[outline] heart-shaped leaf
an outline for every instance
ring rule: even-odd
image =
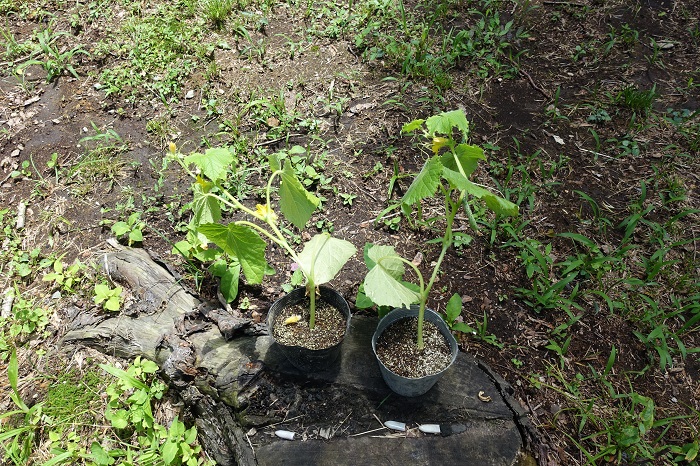
[[[388,306],[398,308],[403,307],[407,307],[411,304],[419,301],[419,295],[405,286],[388,273],[381,265],[377,265],[371,270],[367,274],[364,281],[364,291],[366,295],[371,301],[380,306]]]
[[[373,245],[367,252],[367,256],[370,260],[372,265],[368,262],[368,267],[371,271],[381,260],[382,267],[396,280],[402,280],[405,269],[404,263],[396,252],[393,246]]]
[[[469,124],[463,111],[461,110],[453,110],[455,111],[445,112],[429,117],[425,122],[428,132],[432,137],[436,134],[441,134],[451,136],[453,128],[459,129],[465,137],[469,131]]]
[[[368,251],[368,256],[375,264],[366,276],[363,285],[365,295],[379,306],[405,307],[419,300],[419,294],[406,287],[400,280],[404,271],[404,265],[401,259],[392,246],[375,246]]]
[[[458,161],[464,171],[465,174],[468,178],[475,170],[479,160],[485,160],[483,149],[479,147],[466,144],[460,144],[455,147],[455,153],[448,152],[443,155],[441,159],[443,166],[456,172],[460,172],[457,162]]]
[[[249,284],[260,284],[264,276],[267,264],[265,257],[266,242],[254,230],[247,226],[232,223],[227,226],[213,223],[200,225],[198,232],[203,234],[208,239],[228,254],[237,258]]]
[[[211,148],[206,150],[204,154],[198,153],[194,153],[184,158],[185,164],[195,164],[208,179],[214,182],[218,182],[226,177],[228,167],[234,162],[234,155],[226,148]]]
[[[333,279],[351,257],[355,254],[356,250],[355,246],[350,242],[330,236],[328,233],[321,233],[311,238],[306,244],[304,248],[298,257],[300,267],[309,280],[317,286],[328,282]]]

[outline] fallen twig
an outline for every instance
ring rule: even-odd
[[[568,6],[581,7],[585,7],[586,5],[580,3],[564,1],[544,1],[543,3],[547,5],[553,5]]]
[[[288,419],[285,419],[279,422],[267,425],[266,427],[272,427],[300,418],[305,416],[303,415],[299,415]]]
[[[552,100],[551,99],[551,96],[543,89],[536,84],[531,76],[527,72],[522,69],[518,68],[518,72],[524,74],[533,88],[539,92],[548,99]]]
[[[387,428],[385,427],[381,427],[379,428],[370,430],[354,434],[349,435],[349,437],[352,437],[359,436],[375,432],[379,431],[384,430]]]
[[[601,153],[586,149],[583,148],[578,145],[575,146],[581,151],[593,154],[597,156],[599,156],[611,159],[615,159],[616,158],[602,153]]]

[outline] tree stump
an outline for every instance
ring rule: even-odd
[[[416,464],[513,465],[535,438],[523,409],[511,399],[512,389],[487,367],[462,352],[453,367],[427,394],[409,399],[393,394],[384,383],[369,344],[378,319],[369,317],[353,317],[350,334],[346,337],[338,366],[323,373],[302,374],[286,361],[264,329],[200,299],[181,285],[165,264],[156,262],[143,250],[127,248],[103,255],[102,266],[109,279],[130,289],[134,301],[117,316],[101,320],[79,315],[65,336],[64,343],[83,344],[125,358],[144,357],[159,363],[164,378],[177,390],[194,415],[204,449],[219,465],[318,465],[411,463]],[[390,420],[405,422],[410,429],[401,433],[389,431],[380,423]],[[424,434],[418,430],[418,424],[440,424],[441,435]],[[295,433],[294,441],[279,439],[273,431],[280,429]]]

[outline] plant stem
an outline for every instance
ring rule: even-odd
[[[454,219],[463,200],[463,192],[457,202],[452,202],[451,197],[451,190],[446,193],[445,199],[446,219],[446,228],[442,243],[442,249],[433,269],[432,274],[426,287],[421,290],[421,299],[418,318],[417,341],[418,350],[424,349],[423,332],[423,327],[424,315],[427,299],[437,276],[447,251],[453,242],[453,232],[452,227]]]
[[[288,243],[286,239],[277,226],[270,218],[261,216],[256,212],[246,207],[225,190],[221,190],[231,201],[224,199],[216,194],[208,193],[205,195],[211,196],[229,206],[242,211],[252,216],[259,221],[263,222],[270,227],[274,235],[256,224],[248,221],[237,221],[234,223],[238,224],[250,226],[266,236],[276,244],[284,248],[292,257],[298,263],[297,255]],[[271,211],[270,202],[270,184],[268,184],[267,195],[267,205],[268,211]],[[276,175],[283,172],[279,171],[274,173],[271,179]]]
[[[467,215],[470,226],[474,231],[478,231],[478,226],[475,219],[473,215],[473,213],[469,205],[468,199],[467,195],[466,197],[465,195],[462,201],[463,206]]]
[[[429,292],[429,288],[426,290],[424,279],[422,274],[416,265],[402,257],[399,257],[400,260],[411,267],[419,278],[419,285],[420,289],[419,296],[419,308],[417,334],[417,347],[422,350],[424,348],[423,333],[423,325],[424,313]]]
[[[307,290],[309,294],[310,306],[310,311],[309,326],[310,330],[313,330],[315,325],[315,314],[316,292],[316,288],[314,283],[310,279],[307,283]]]
[[[225,194],[229,201],[226,200],[221,197],[211,193],[206,193],[206,195],[212,196],[227,205],[234,208],[242,211],[260,220],[265,220],[258,216],[256,212],[246,207],[231,194],[227,191],[219,187],[220,190]]]
[[[464,208],[467,215],[470,226],[475,232],[478,231],[478,226],[474,217],[468,201],[468,196],[463,191],[461,195],[462,200],[462,204]],[[464,169],[459,159],[454,152],[454,147],[450,148],[453,152],[454,160],[460,173],[466,178],[468,178]]]
[[[283,172],[283,170],[276,170],[278,171],[273,172],[268,181],[267,187],[266,190],[266,203],[268,208],[272,207],[271,206],[270,196],[271,196],[272,183],[274,179],[276,176],[280,176]]]

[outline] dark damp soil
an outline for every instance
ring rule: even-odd
[[[387,327],[377,340],[376,353],[380,361],[390,370],[400,376],[410,378],[418,378],[436,374],[448,367],[451,361],[451,353],[449,345],[437,326],[431,322],[425,321],[423,325],[423,331],[424,349],[419,349],[416,342],[418,322],[417,318],[401,319]]]
[[[336,345],[343,339],[347,326],[347,322],[343,314],[333,306],[320,299],[316,300],[315,319],[314,329],[310,329],[310,307],[308,298],[303,301],[283,308],[275,318],[272,331],[275,339],[278,343],[289,346],[299,346],[313,350],[325,349]]]

